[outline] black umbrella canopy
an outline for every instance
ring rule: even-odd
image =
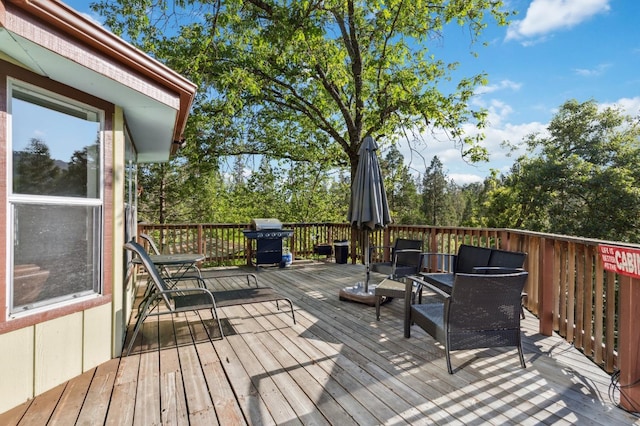
[[[389,208],[377,154],[378,146],[372,137],[367,135],[362,142],[359,152],[359,162],[351,188],[351,201],[347,217],[352,226],[365,231],[365,235],[363,251],[365,259],[366,273],[363,292],[369,295],[370,264],[369,253],[369,232],[378,228],[385,228],[391,221]]]
[[[391,222],[387,198],[377,155],[378,145],[370,135],[364,138],[359,151],[359,160],[354,179],[351,186],[351,201],[346,219],[356,228],[373,230],[385,227]]]

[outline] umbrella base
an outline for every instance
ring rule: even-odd
[[[375,306],[375,301],[376,297],[374,293],[376,285],[369,285],[368,289],[369,291],[365,293],[363,287],[359,286],[347,287],[344,288],[339,291],[339,299],[342,301],[350,301],[365,304],[371,306]]]

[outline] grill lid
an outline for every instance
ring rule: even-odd
[[[272,218],[257,218],[251,220],[251,229],[258,230],[256,231],[263,230],[282,230],[282,223],[278,219]]]

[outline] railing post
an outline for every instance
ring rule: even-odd
[[[444,252],[445,252],[444,243],[442,249],[439,248],[437,239],[438,233],[436,229],[437,228],[431,227],[430,230],[429,242],[429,246],[428,251],[433,253]]]
[[[553,332],[553,300],[554,278],[554,243],[553,239],[543,238],[540,245],[539,262],[538,264],[540,281],[539,286],[539,305],[538,310],[539,320],[539,330],[542,335],[551,336]]]
[[[252,263],[251,261],[252,257],[252,240],[248,238],[244,238],[245,244],[245,249],[246,265],[251,267]]]
[[[198,253],[202,253],[206,255],[205,249],[205,245],[203,239],[203,229],[202,224],[198,224],[197,227],[197,251]]]
[[[351,259],[351,263],[354,264],[356,263],[357,254],[356,254],[359,241],[359,232],[357,228],[353,227],[351,228],[350,249]]]
[[[640,279],[633,278],[619,274],[619,340],[618,359],[620,374],[620,405],[627,410],[635,412],[640,411],[640,358],[639,354],[640,346],[640,327],[637,326],[637,322],[640,317]]]
[[[391,245],[391,236],[390,227],[387,227],[383,229],[383,235],[384,257],[384,261],[387,262],[391,260],[391,252],[389,248]]]

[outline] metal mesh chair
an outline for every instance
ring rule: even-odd
[[[269,302],[275,302],[277,309],[280,310],[279,302],[283,301],[289,304],[291,315],[294,325],[296,322],[292,300],[280,294],[270,287],[259,287],[256,275],[250,274],[216,275],[210,278],[246,277],[248,287],[225,290],[212,291],[207,288],[207,281],[197,276],[186,276],[177,280],[182,283],[196,282],[196,286],[187,287],[183,286],[172,288],[165,280],[143,247],[132,240],[124,246],[138,255],[142,263],[149,274],[148,289],[138,309],[138,316],[131,339],[128,346],[127,355],[129,354],[139,330],[147,317],[201,310],[210,309],[218,324],[221,339],[225,337],[222,328],[216,309],[230,306]]]
[[[197,277],[190,277],[196,280],[198,286],[191,287],[171,288],[167,284],[143,247],[132,240],[123,246],[138,255],[149,275],[148,285],[153,287],[151,291],[147,292],[139,308],[137,320],[126,353],[129,355],[138,332],[146,318],[150,316],[155,316],[202,310],[206,309],[211,311],[212,315],[217,321],[221,337],[225,337],[217,314],[216,303],[213,293],[205,287],[204,281]]]
[[[201,272],[199,268],[195,265],[191,265],[184,269],[179,267],[172,268],[165,265],[160,266],[161,270],[165,273],[165,278],[173,278],[177,271],[179,275],[184,275],[192,271],[196,273],[198,277],[202,278]],[[154,239],[149,235],[141,232],[138,236],[140,239],[145,241],[149,246],[155,255],[161,255],[162,253],[158,247]]]

